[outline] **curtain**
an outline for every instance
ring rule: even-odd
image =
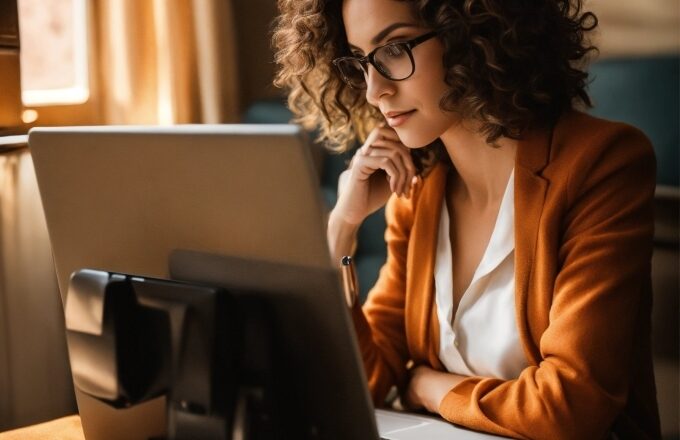
[[[23,148],[0,155],[0,431],[74,413],[76,408],[67,356],[62,307],[45,222],[30,154]]]
[[[227,0],[102,0],[94,3],[92,13],[95,45],[93,51],[100,73],[94,93],[100,105],[103,124],[135,124],[216,123],[237,122],[239,113],[235,31],[231,3]]]

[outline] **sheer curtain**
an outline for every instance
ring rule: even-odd
[[[67,359],[62,308],[45,223],[30,155],[24,147],[0,156],[0,431],[14,427],[29,424],[75,412],[75,403]]]
[[[238,85],[234,20],[230,0],[103,0],[95,3],[92,13],[95,40],[94,53],[99,72],[99,88],[93,92],[99,99],[103,122],[114,124],[143,123],[154,124],[234,122],[238,120]]]

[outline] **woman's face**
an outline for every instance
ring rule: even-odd
[[[411,148],[418,148],[428,145],[439,137],[448,129],[459,122],[454,113],[441,110],[439,106],[440,101],[449,88],[444,81],[443,46],[437,38],[432,38],[416,46],[412,51],[415,64],[415,70],[412,76],[402,81],[392,81],[384,77],[370,64],[368,70],[366,96],[368,102],[379,109],[386,119],[389,125],[394,128],[403,144]],[[377,47],[390,42],[409,40],[431,31],[419,25],[412,12],[410,2],[390,0],[343,0],[343,18],[349,45],[355,56],[364,56]]]

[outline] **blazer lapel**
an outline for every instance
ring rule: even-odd
[[[538,343],[538,335],[533,335],[529,320],[530,308],[529,300],[531,276],[536,257],[539,225],[549,182],[540,174],[549,161],[551,138],[552,131],[547,129],[529,131],[520,141],[517,149],[515,167],[515,255],[515,305],[516,319],[525,354],[530,364],[537,366],[541,359]]]
[[[439,162],[424,181],[422,191],[418,199],[418,205],[411,233],[413,240],[408,252],[408,261],[406,319],[407,328],[419,330],[415,332],[407,332],[408,344],[414,360],[418,362],[427,360],[432,366],[440,365],[438,356],[439,334],[438,322],[434,305],[434,268],[438,235],[438,224],[445,188],[448,166]]]

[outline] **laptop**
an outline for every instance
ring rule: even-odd
[[[314,273],[333,271],[326,242],[324,205],[306,137],[299,127],[292,125],[238,125],[130,126],[35,128],[29,132],[29,142],[50,237],[62,301],[66,301],[70,274],[84,268],[159,278],[205,279],[220,273],[220,268],[201,274],[206,266],[177,263],[170,273],[171,256],[182,250],[187,255],[225,256],[307,268]],[[320,299],[306,294],[324,334],[331,340],[324,353],[334,360],[334,373],[343,378],[332,385],[342,389],[343,402],[326,402],[346,409],[358,438],[377,439],[483,439],[495,436],[473,432],[432,417],[373,409],[350,317],[344,306],[339,283],[330,283]],[[162,435],[165,428],[163,397],[130,408],[116,409],[75,389],[86,440],[144,439]],[[338,433],[324,438],[343,438]],[[321,307],[321,303],[337,307]]]

